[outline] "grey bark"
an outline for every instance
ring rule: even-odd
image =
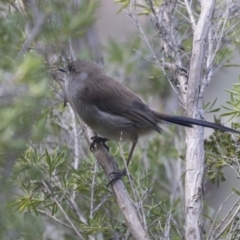
[[[204,171],[204,156],[203,133],[203,127],[195,127],[191,129],[187,129],[186,134],[186,167],[185,190],[185,239],[192,239],[197,240],[203,239],[203,233],[202,212],[203,208],[202,193],[202,186]],[[194,32],[193,47],[189,73],[187,97],[187,106],[186,108],[187,116],[199,119],[200,117],[200,111],[202,107],[202,98],[199,98],[199,91],[204,68],[204,62],[206,54],[206,48],[205,46],[209,31],[211,27],[211,23],[214,11],[215,4],[215,0],[206,0],[202,2],[201,13]]]

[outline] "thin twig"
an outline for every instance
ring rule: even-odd
[[[92,214],[93,216],[101,207],[101,206],[105,204],[105,203],[112,194],[113,193],[108,193],[107,195],[103,197],[102,201],[94,208],[96,209],[93,209]]]
[[[36,1],[32,0],[31,3],[32,9],[34,13],[35,18],[34,19],[34,26],[29,34],[27,34],[27,38],[23,44],[21,49],[18,54],[18,57],[21,57],[28,49],[31,44],[40,32],[43,25],[45,21],[45,15],[39,11]]]
[[[37,211],[38,212],[49,217],[50,218],[64,226],[72,230],[74,230],[71,226],[63,222],[54,216],[51,214],[53,213],[49,213],[44,211],[40,209],[36,209]],[[80,229],[79,232],[82,232]]]
[[[77,228],[76,228],[74,224],[70,219],[65,211],[62,207],[61,205],[56,198],[53,193],[48,184],[43,180],[42,179],[42,183],[45,187],[48,192],[51,196],[51,197],[58,207],[63,214],[66,219],[69,223],[73,229],[79,237],[80,239],[84,240],[84,239]]]
[[[72,122],[73,133],[74,149],[74,161],[73,166],[75,170],[78,170],[80,154],[79,147],[79,142],[77,128],[75,114],[72,108],[69,103],[67,103],[68,107],[69,108]],[[73,190],[72,195],[72,199],[75,200],[76,198],[76,192],[77,191]],[[74,186],[74,190],[75,189],[77,185],[75,182]]]
[[[192,30],[194,31],[196,27],[196,22],[194,18],[193,12],[189,3],[188,0],[184,0],[187,11],[189,15],[192,26]]]
[[[144,228],[147,232],[147,227],[145,214],[144,211],[142,202],[139,194],[135,187],[130,174],[128,168],[125,157],[124,158],[124,153],[121,144],[121,142],[119,142],[119,144],[120,154],[123,160],[125,169],[126,169],[128,178],[130,183],[131,188],[134,196],[135,202],[137,202],[137,209],[140,217],[141,217],[144,227]],[[141,212],[138,210],[141,209]]]
[[[95,162],[94,171],[92,180],[91,189],[90,204],[90,218],[91,220],[93,216],[94,200],[94,195],[95,181],[97,170],[97,162]]]
[[[238,198],[238,199],[233,206],[229,212],[226,216],[217,227],[215,230],[216,233],[219,229],[221,231],[216,235],[217,236],[212,239],[216,240],[220,238],[220,237],[226,230],[229,226],[234,220],[239,213],[240,209],[240,204],[239,206],[240,200],[240,198]],[[237,206],[238,206],[234,213],[232,214],[233,209],[236,207]],[[228,222],[227,221],[228,217],[229,218]],[[223,223],[225,223],[224,226],[223,225],[222,227]],[[231,215],[230,219],[229,217]]]

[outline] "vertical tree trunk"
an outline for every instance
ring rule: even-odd
[[[186,142],[187,147],[186,154],[186,168],[185,191],[185,239],[192,239],[197,240],[202,239],[203,232],[202,217],[203,204],[202,201],[202,185],[204,170],[204,156],[203,133],[203,127],[195,127],[191,129],[187,129]],[[194,31],[193,46],[188,83],[187,100],[187,116],[199,119],[202,106],[202,99],[199,98],[199,93],[206,57],[206,41],[211,25],[215,4],[215,0],[203,0],[202,4],[200,17]]]

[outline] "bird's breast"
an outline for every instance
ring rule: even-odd
[[[73,103],[76,110],[78,114],[82,119],[90,128],[101,136],[112,140],[121,141],[134,141],[138,136],[135,124],[130,120],[124,117],[119,116],[114,114],[108,113],[101,110],[93,104],[90,104],[80,99],[73,98]]]

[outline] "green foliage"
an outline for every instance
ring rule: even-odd
[[[45,96],[47,98],[48,81],[46,75],[46,73],[43,68],[43,64],[41,60],[38,56],[28,55],[22,61],[18,68],[14,68],[12,74],[10,77],[13,81],[11,83],[15,85],[16,89],[12,96],[10,94],[10,101],[4,98],[1,108],[0,115],[1,119],[0,134],[0,152],[3,154],[2,157],[6,156],[9,152],[24,148],[25,142],[27,137],[34,136],[33,131],[33,124],[36,123],[36,116],[41,113],[41,112],[44,107],[42,100]],[[8,80],[3,77],[1,83]]]
[[[230,118],[230,120],[229,121],[233,119],[234,118],[239,118],[240,116],[240,83],[237,83],[233,84],[233,90],[225,90],[230,93],[230,100],[227,101],[228,106],[222,106],[228,111],[225,113],[221,115],[223,116],[229,116]],[[239,127],[239,124],[236,124],[237,127]],[[240,77],[239,78],[240,80]]]
[[[238,139],[237,141],[233,139],[229,133],[225,133],[215,130],[213,134],[208,138],[210,139],[205,140],[206,158],[207,174],[209,178],[212,182],[217,184],[218,187],[220,183],[220,182],[226,180],[224,173],[223,168],[227,166],[231,166],[238,165],[238,159],[240,156],[240,152],[238,148]]]
[[[224,173],[224,167],[231,166],[236,167],[239,163],[240,154],[239,147],[239,138],[236,139],[232,137],[230,133],[223,132],[215,130],[213,134],[207,139],[205,141],[206,156],[207,174],[210,180],[215,183],[219,186],[220,182],[226,180]],[[221,117],[226,117],[226,116],[230,117],[229,121],[234,118],[239,117],[240,110],[239,106],[240,98],[239,99],[240,90],[239,83],[235,83],[233,86],[233,90],[227,90],[230,94],[230,100],[227,101],[228,107],[224,106],[222,107],[228,111],[222,114],[221,113]],[[215,104],[217,99],[216,98],[212,104],[208,103],[203,108],[208,112],[216,112],[220,110],[219,108],[213,108]],[[240,127],[239,123],[232,122],[232,127],[237,129]],[[216,123],[220,124],[220,121],[218,119],[214,119]]]
[[[58,218],[62,218],[64,214],[59,207],[59,203],[65,208],[71,221],[77,225],[81,232],[86,237],[90,234],[102,233],[107,240],[114,232],[124,236],[126,229],[125,222],[119,211],[117,204],[110,190],[106,185],[106,177],[100,168],[96,173],[94,170],[96,164],[94,160],[88,159],[88,161],[81,159],[81,163],[78,170],[70,167],[70,156],[67,149],[63,153],[63,149],[56,149],[51,154],[47,151],[40,153],[36,148],[29,147],[15,165],[14,170],[15,182],[21,191],[16,199],[10,206],[18,211],[31,213],[39,217],[44,212]],[[139,169],[137,159],[135,159],[130,168],[136,191],[140,194],[138,198],[144,199],[143,206],[145,212],[147,221],[152,234],[159,235],[166,224],[166,215],[168,210],[171,206],[167,198],[163,198],[162,193],[158,192],[159,184],[154,184],[152,172],[146,175]],[[90,201],[94,206],[92,218],[87,217],[86,222],[82,222],[77,219],[73,210],[70,205],[73,194],[76,194],[79,203],[79,209],[84,216],[89,216],[91,209]],[[128,179],[124,179],[128,190],[134,200],[134,196]],[[174,210],[181,202],[177,198],[174,203]],[[175,210],[172,215],[178,218],[179,213]],[[159,195],[162,196],[162,201],[158,202]],[[123,161],[117,157],[117,162]],[[176,224],[171,222],[174,229]],[[165,178],[163,174],[161,180]],[[94,194],[92,199],[91,193]],[[106,201],[102,202],[104,198]]]
[[[43,33],[43,39],[42,40],[59,45],[69,40],[69,36],[76,37],[82,36],[85,32],[85,27],[89,26],[95,19],[94,13],[98,5],[98,1],[93,0],[87,1],[89,0],[85,0],[81,2],[80,7],[72,5],[67,2],[63,1],[46,1],[45,4],[42,4],[42,11],[48,16],[47,20],[47,24],[44,24]]]
[[[50,74],[50,67],[44,56],[44,52],[51,48],[54,49],[52,54],[56,54],[62,51],[63,44],[67,43],[71,36],[76,37],[83,36],[87,28],[92,24],[95,19],[94,13],[98,5],[98,1],[83,0],[79,6],[74,6],[64,1],[44,1],[34,6],[35,1],[31,1],[19,10],[9,1],[1,2],[0,27],[0,101],[0,116],[1,120],[0,129],[0,198],[1,202],[0,211],[0,222],[1,228],[0,239],[42,239],[44,231],[44,223],[41,218],[29,214],[44,204],[54,212],[57,210],[56,206],[41,195],[39,187],[42,179],[49,178],[54,174],[54,169],[67,164],[63,162],[64,147],[54,155],[49,154],[52,149],[40,153],[36,150],[39,145],[44,144],[42,141],[55,131],[55,136],[59,135],[59,127],[54,123],[49,123],[50,114],[56,103],[54,99],[54,81]],[[13,207],[8,207],[15,197],[15,193],[19,193],[20,189],[24,194],[17,199],[18,208],[22,213],[11,211]],[[12,166],[22,154],[22,158],[17,163],[13,173]],[[68,184],[67,177],[63,175],[61,180]],[[38,25],[42,16],[44,20],[43,25]],[[13,176],[14,180],[10,181],[9,176]],[[14,186],[17,181],[18,185]]]
[[[239,165],[240,152],[239,149],[239,138],[233,139],[229,133],[223,133],[219,131],[214,131],[214,132],[207,141],[206,139],[205,141],[206,155],[207,173],[210,180],[215,183],[219,186],[220,182],[226,180],[225,178],[223,169],[227,166],[231,166],[235,167]],[[226,116],[230,117],[229,121],[235,118],[240,116],[240,109],[239,105],[240,101],[240,84],[236,82],[233,86],[233,90],[227,90],[230,94],[230,100],[227,101],[228,106],[222,106],[228,111],[221,115],[222,117]],[[240,127],[239,123],[232,123],[233,127],[238,129]]]
[[[12,239],[42,239],[46,228],[50,225],[65,232],[60,236],[66,239],[76,239],[76,233],[72,228],[70,222],[78,229],[84,239],[95,234],[101,234],[103,239],[112,239],[115,235],[124,238],[129,229],[112,194],[111,188],[107,188],[106,176],[89,154],[88,148],[82,140],[81,129],[77,128],[77,138],[80,139],[79,155],[75,154],[73,118],[66,107],[59,105],[58,93],[59,89],[53,81],[51,61],[49,59],[48,51],[52,52],[50,57],[67,60],[69,56],[65,49],[70,40],[80,39],[95,20],[95,12],[99,4],[97,0],[82,0],[79,6],[66,1],[49,1],[43,0],[37,5],[24,5],[22,12],[10,7],[3,10],[4,14],[0,14],[0,99],[0,120],[0,153],[1,175],[0,198],[1,202],[0,215],[0,239],[5,239],[13,234]],[[183,158],[184,148],[182,132],[176,130],[176,126],[172,126],[161,137],[157,133],[144,142],[140,142],[135,152],[129,169],[133,180],[133,190],[128,179],[124,179],[129,193],[134,202],[142,206],[149,232],[156,239],[162,237],[170,221],[171,239],[179,239],[181,229],[184,224],[182,205],[183,201],[179,188],[183,188],[183,179],[182,175],[184,163]],[[147,98],[154,95],[163,102],[170,95],[170,88],[165,76],[158,66],[152,64],[152,53],[137,34],[121,44],[111,38],[105,48],[106,55],[107,71],[114,77]],[[208,174],[211,180],[218,183],[225,178],[221,169],[228,164],[234,164],[233,158],[239,153],[237,147],[238,142],[233,141],[228,134],[214,132],[213,136],[206,141]],[[235,84],[229,104],[233,107],[228,115],[238,116],[239,86]],[[119,148],[116,143],[110,143],[111,153],[122,168],[124,167]],[[146,29],[146,33],[153,37],[152,42],[153,48],[159,58],[159,38],[155,37],[156,31]],[[192,44],[192,34],[187,34],[182,43],[182,49],[190,55]],[[150,15],[152,10],[147,1],[142,5],[137,5],[139,15]],[[221,50],[215,62],[219,63],[224,58],[230,56],[232,52],[227,48]],[[189,26],[183,21],[179,30],[180,35],[188,32]],[[219,108],[213,108],[214,104],[205,104],[209,112],[217,112]],[[81,54],[81,58],[91,55],[85,48],[75,55]],[[118,1],[124,9],[131,4],[129,0]],[[153,1],[153,7],[157,9],[162,5],[162,1]],[[73,166],[77,156],[80,163],[76,170]],[[178,12],[183,16],[187,11],[182,7]],[[123,151],[126,158],[129,152],[127,146]],[[173,177],[170,173],[176,173],[174,181],[178,186],[173,185]],[[42,16],[44,20],[40,28],[38,22]],[[39,26],[39,30],[35,36],[34,28]],[[237,43],[239,37],[232,35]],[[167,55],[165,61],[172,60]],[[7,94],[2,98],[1,91]]]
[[[130,2],[130,0],[116,0],[113,2],[118,3],[119,3],[123,6],[118,10],[118,13],[122,11],[124,9],[129,6]]]
[[[41,211],[47,212],[53,216],[61,216],[62,212],[59,209],[58,201],[66,208],[70,202],[73,192],[77,192],[78,196],[81,200],[81,210],[83,210],[84,215],[89,215],[89,203],[91,188],[92,178],[96,176],[96,183],[94,187],[95,197],[94,201],[100,203],[102,199],[109,192],[103,179],[104,177],[103,172],[99,173],[95,176],[89,173],[93,167],[94,162],[82,162],[81,167],[78,171],[70,167],[69,156],[66,152],[60,151],[57,149],[50,155],[47,150],[41,154],[34,149],[29,148],[15,166],[15,172],[14,176],[18,176],[15,180],[22,192],[16,201],[11,206],[15,207],[16,210],[22,211],[33,212],[38,216]],[[101,231],[105,232],[111,229],[109,225],[103,226],[104,220],[105,219],[104,214],[100,212],[95,214],[93,219],[88,219],[88,223],[79,223],[79,226],[82,232],[86,234],[90,234]],[[69,214],[72,216],[72,221],[75,223],[76,219],[73,212]],[[89,168],[89,172],[85,170]]]
[[[219,111],[221,109],[219,108],[213,108],[217,100],[217,98],[215,98],[215,99],[212,103],[208,102],[207,104],[204,104],[203,108],[206,113],[214,113]]]
[[[169,96],[170,92],[170,88],[168,83],[162,72],[159,67],[149,62],[142,58],[142,56],[150,56],[151,54],[149,50],[145,44],[141,40],[138,36],[133,36],[131,39],[123,43],[119,43],[115,40],[110,38],[108,44],[105,48],[107,55],[108,64],[107,66],[108,70],[112,70],[112,75],[121,82],[140,94],[146,96],[151,95],[159,97],[164,99]],[[122,76],[126,76],[124,80],[119,79],[119,75]],[[137,49],[141,49],[141,53],[138,52]]]
[[[3,157],[10,152],[14,152],[18,149],[23,149],[26,141],[26,137],[33,140],[31,136],[35,137],[39,140],[44,137],[42,129],[44,122],[40,123],[38,117],[46,106],[46,100],[49,99],[49,77],[45,63],[42,57],[36,52],[30,52],[21,57],[18,53],[28,36],[24,34],[24,29],[27,23],[36,16],[32,14],[32,10],[30,7],[29,12],[26,16],[22,16],[18,11],[13,11],[9,13],[6,20],[1,15],[0,28],[0,35],[1,39],[0,48],[0,55],[2,56],[0,64],[0,83],[4,86],[6,81],[6,88],[13,85],[16,89],[3,100],[0,105],[1,107],[0,115],[1,119],[0,134],[0,148],[1,156]],[[73,14],[70,10],[66,12],[66,8],[71,8],[65,2],[55,1],[43,1],[40,5],[40,10],[46,18],[46,24],[44,24],[39,37],[41,41],[57,45],[62,44],[71,36],[79,36],[79,34],[83,34],[87,26],[93,22],[94,18],[93,14],[97,6],[97,1],[83,1],[80,7],[75,9],[79,14]],[[33,48],[37,41],[32,43],[29,47]]]

